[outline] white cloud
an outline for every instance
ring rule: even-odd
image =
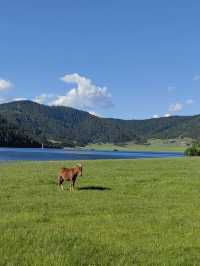
[[[166,113],[165,115],[164,113],[164,117],[170,117],[172,115],[170,113]]]
[[[26,98],[21,98],[17,97],[15,98],[7,97],[3,97],[1,98],[0,99],[0,104],[5,103],[7,103],[15,101],[23,101],[28,99]]]
[[[159,118],[159,117],[156,113],[155,116],[154,114],[152,118]]]
[[[174,112],[178,112],[182,110],[183,106],[181,103],[178,102],[174,104],[171,104],[169,108],[169,112],[173,113]]]
[[[89,111],[90,114],[94,116],[100,117],[101,116],[94,111]]]
[[[200,75],[196,75],[193,77],[193,81],[197,81],[200,80]]]
[[[0,91],[4,91],[9,89],[14,86],[13,85],[9,80],[0,79]]]
[[[193,104],[195,101],[192,99],[188,99],[187,101],[186,99],[186,104],[189,105]]]
[[[35,102],[41,104],[45,103],[45,101],[50,99],[56,96],[53,94],[48,94],[44,93],[40,95],[35,97],[33,100]]]
[[[48,104],[53,105],[55,105],[68,106],[87,110],[93,108],[103,107],[103,108],[107,107],[111,107],[113,106],[112,101],[112,97],[107,88],[105,87],[100,87],[94,84],[91,80],[76,73],[72,74],[68,74],[61,78],[62,81],[66,83],[73,83],[77,85],[77,87],[75,88],[70,89],[65,95],[60,95],[56,97],[53,101]]]
[[[5,98],[0,98],[0,104],[7,102]]]
[[[12,99],[12,101],[24,101],[28,99],[26,98],[16,98]]]

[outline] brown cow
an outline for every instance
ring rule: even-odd
[[[70,191],[74,191],[74,187],[76,180],[76,179],[78,175],[82,176],[82,170],[83,168],[81,164],[77,164],[75,167],[71,168],[61,168],[58,175],[58,184],[61,188],[63,191],[63,182],[65,181],[69,181],[70,183]]]

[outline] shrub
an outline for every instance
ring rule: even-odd
[[[190,147],[186,149],[185,154],[187,156],[200,156],[200,142],[198,142],[200,141],[196,142]]]

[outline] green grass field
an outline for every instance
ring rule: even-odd
[[[186,139],[174,139],[170,140],[152,139],[148,141],[149,145],[136,144],[132,142],[129,142],[122,145],[116,145],[111,143],[95,144],[90,144],[86,146],[87,149],[104,150],[110,150],[129,151],[161,151],[180,152],[184,152],[188,146],[187,145],[191,144],[193,140],[188,138],[184,138]]]
[[[75,162],[20,162],[0,165],[0,265],[85,265],[200,265],[200,158],[179,158],[175,159],[160,159],[89,161],[84,162],[84,176],[80,178],[75,192],[69,192],[66,187],[62,193],[55,184],[55,178],[58,170],[62,165],[70,166]]]

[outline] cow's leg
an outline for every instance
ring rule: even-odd
[[[59,175],[58,180],[58,184],[63,192],[63,189],[64,191],[63,184],[64,180],[61,175],[60,177]]]
[[[75,183],[76,181],[76,177],[74,177],[72,181],[72,186],[74,192]]]
[[[72,183],[70,181],[70,189],[69,187],[71,193],[72,189]]]

